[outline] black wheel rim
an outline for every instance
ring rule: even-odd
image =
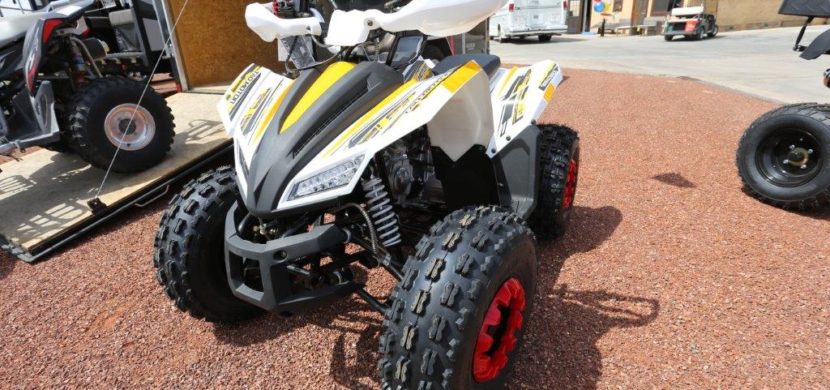
[[[824,164],[824,157],[821,152],[820,143],[810,132],[799,129],[784,129],[772,133],[761,142],[756,157],[756,163],[759,170],[769,182],[779,186],[788,187],[797,187],[809,182],[819,174]]]

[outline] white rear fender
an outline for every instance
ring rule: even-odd
[[[246,7],[245,17],[248,27],[252,30],[262,39],[267,42],[272,42],[276,39],[284,37],[307,35],[321,35],[322,29],[319,21],[316,17],[312,17],[293,19],[286,19],[280,18],[273,13],[270,3],[261,4],[253,3]]]
[[[363,11],[355,10],[346,12],[338,10],[333,13],[328,33],[327,43],[340,46],[351,46],[359,44],[367,40],[370,30],[379,29],[391,32],[413,31],[417,30],[427,35],[443,37],[464,33],[469,31],[492,15],[506,4],[508,0],[414,0],[396,12],[384,13],[375,9]]]
[[[359,183],[360,177],[376,154],[401,138],[426,125],[433,145],[440,148],[455,161],[475,145],[487,146],[494,133],[490,104],[488,76],[475,62],[471,62],[453,71],[421,81],[412,80],[403,85],[343,132],[291,180],[278,206],[279,211],[326,201],[350,194]],[[357,172],[345,186],[295,199],[289,199],[294,187],[325,172],[359,160]]]
[[[490,90],[493,114],[493,120],[496,129],[488,148],[488,156],[493,157],[542,115],[563,79],[561,67],[553,62],[548,60],[526,67],[515,67],[511,69],[500,69],[491,81]]]

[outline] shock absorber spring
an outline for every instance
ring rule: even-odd
[[[366,195],[368,212],[374,225],[380,243],[385,247],[390,247],[401,243],[401,236],[398,217],[394,210],[388,193],[382,180],[372,175],[369,179],[363,180],[362,185],[364,191]]]

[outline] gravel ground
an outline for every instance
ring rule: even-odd
[[[571,70],[545,119],[570,125],[581,131],[583,148],[581,177],[572,229],[562,241],[541,246],[541,277],[526,346],[514,375],[513,388],[779,387],[820,388],[830,386],[829,285],[830,211],[801,215],[768,207],[742,194],[734,165],[734,151],[742,130],[758,115],[772,108],[772,104],[690,81]],[[219,326],[197,321],[175,310],[154,281],[151,260],[152,239],[163,205],[136,212],[93,236],[40,265],[29,266],[0,254],[0,387],[107,387],[201,388],[216,387],[291,388],[378,388],[375,366],[381,318],[356,298],[288,318],[272,315],[236,327]],[[390,278],[373,271],[370,289],[379,294],[391,285]]]

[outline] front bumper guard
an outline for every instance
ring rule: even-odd
[[[288,266],[300,259],[320,253],[348,242],[348,234],[334,224],[317,227],[308,232],[271,241],[263,244],[251,242],[240,237],[237,232],[233,216],[237,208],[235,205],[229,212],[225,225],[225,262],[229,284],[234,295],[240,299],[268,311],[277,312],[292,312],[307,308],[314,304],[321,304],[333,298],[348,296],[360,290],[362,286],[351,281],[343,281],[339,283],[297,293],[292,291],[292,280]],[[262,284],[262,290],[255,289],[245,283],[243,265],[245,259],[258,261]]]

